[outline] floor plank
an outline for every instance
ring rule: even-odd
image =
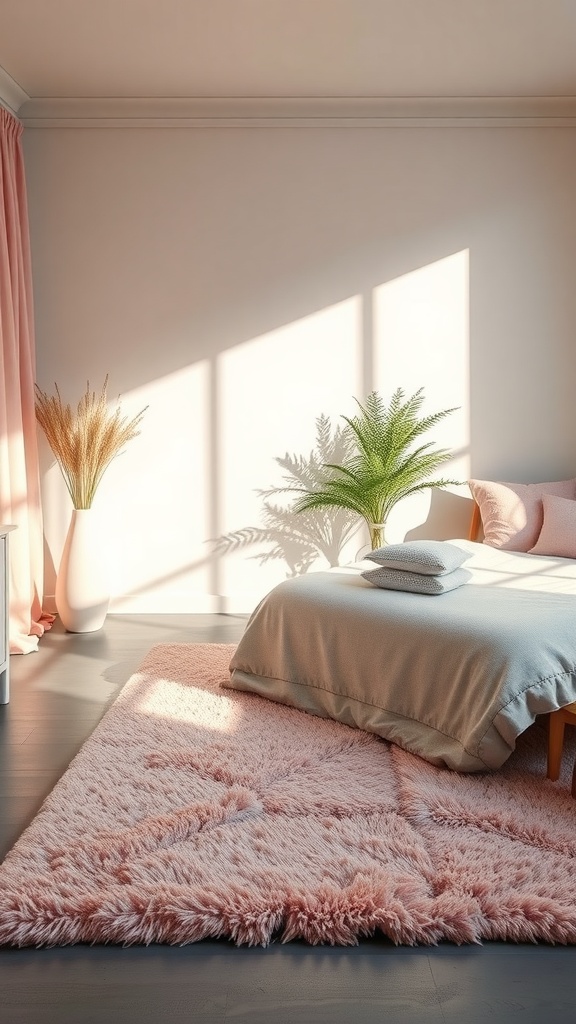
[[[484,1024],[488,1021],[520,1019],[523,1024],[563,1024],[574,1017],[576,1002],[574,994],[573,974],[575,963],[574,950],[557,948],[552,957],[528,957],[521,953],[505,957],[451,957],[431,958],[431,967],[446,1024]]]

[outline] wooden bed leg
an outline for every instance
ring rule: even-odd
[[[549,715],[548,730],[548,746],[547,777],[553,781],[557,781],[560,775],[565,723],[561,708],[560,711],[553,712]]]
[[[576,798],[576,762],[575,762],[572,779],[571,793],[573,798]]]

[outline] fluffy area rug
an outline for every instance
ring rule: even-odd
[[[162,645],[154,648],[82,749],[0,869],[0,943],[16,946],[69,944],[79,942],[188,944],[208,937],[229,937],[240,945],[302,939],[310,943],[354,944],[362,937],[381,932],[397,944],[471,943],[487,939],[576,943],[576,802],[570,797],[571,758],[559,783],[545,780],[545,730],[536,724],[521,739],[521,744],[502,770],[494,774],[464,775],[437,768],[372,735],[249,695],[221,689],[234,647],[226,645]]]

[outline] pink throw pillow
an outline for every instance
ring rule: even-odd
[[[576,499],[576,479],[571,480],[530,484],[524,484],[478,480],[469,480],[469,485],[472,495],[480,510],[485,543],[498,548],[522,552],[528,552],[537,543],[543,524],[543,496],[548,494],[568,499]]]
[[[576,559],[576,501],[552,495],[543,495],[543,526],[536,544],[529,552],[534,554],[547,555]]]

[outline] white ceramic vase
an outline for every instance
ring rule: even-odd
[[[72,515],[57,576],[55,598],[57,611],[66,630],[75,633],[93,632],[101,628],[105,620],[109,603],[109,593],[103,546],[97,517],[92,509],[73,509]]]

